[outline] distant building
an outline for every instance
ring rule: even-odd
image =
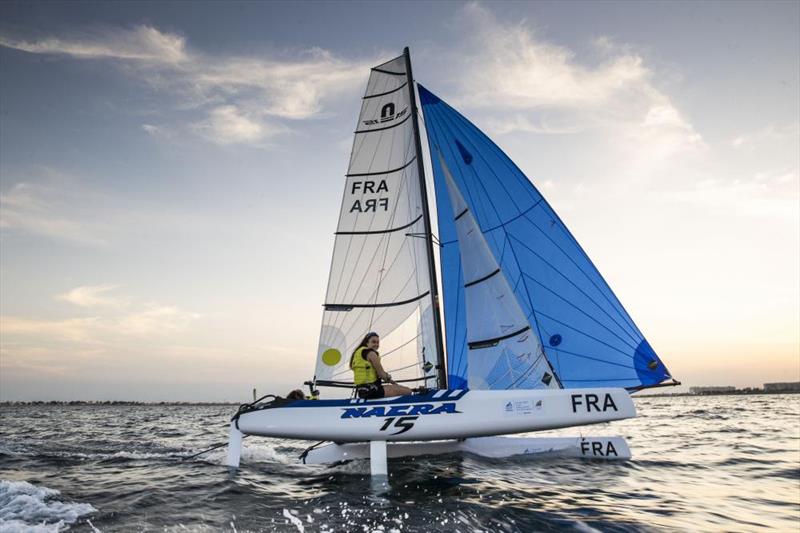
[[[690,388],[690,394],[703,394],[726,393],[735,392],[736,388],[733,386],[698,386]]]
[[[763,387],[765,392],[800,392],[800,382],[784,382],[780,383],[765,383]]]

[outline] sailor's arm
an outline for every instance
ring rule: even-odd
[[[385,371],[382,367],[379,357],[375,351],[370,351],[367,356],[367,359],[373,367],[378,377],[383,381],[393,383],[391,375]]]

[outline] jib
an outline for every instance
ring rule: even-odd
[[[405,405],[387,406],[344,408],[341,418],[354,418],[383,417],[409,415],[421,415],[449,413],[458,413],[455,403],[444,403],[438,406],[430,404]]]
[[[581,441],[581,451],[582,455],[600,456],[604,457],[612,455],[615,456],[619,456],[611,441],[606,442],[604,447],[603,442],[595,441]]]
[[[604,412],[610,409],[617,411],[619,411],[613,400],[611,394],[605,393],[601,407],[600,403],[600,399],[598,395],[589,393],[590,394],[575,394],[571,395],[573,413],[577,413],[579,408],[585,408],[586,412],[590,412],[595,411],[600,412]]]

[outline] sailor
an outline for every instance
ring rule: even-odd
[[[295,389],[289,393],[286,397],[287,400],[319,400],[319,392],[316,390],[312,391],[312,395],[305,395],[301,389]]]
[[[358,397],[365,399],[371,399],[412,394],[412,389],[399,385],[392,380],[392,376],[383,369],[380,361],[380,357],[377,351],[379,347],[379,334],[370,331],[364,338],[351,356],[350,367],[354,373],[354,383]]]

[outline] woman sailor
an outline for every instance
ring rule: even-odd
[[[354,384],[356,388],[356,394],[362,399],[371,399],[412,394],[412,389],[396,384],[391,377],[382,367],[379,355],[377,351],[379,347],[379,334],[370,331],[364,338],[353,353],[350,360],[350,367],[354,373]]]

